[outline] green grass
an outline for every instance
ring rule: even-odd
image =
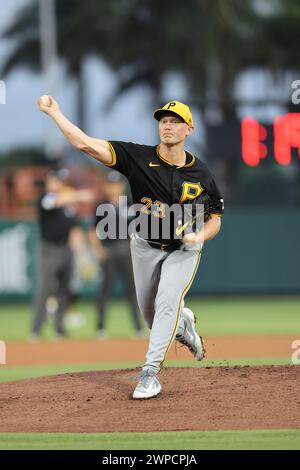
[[[28,340],[30,333],[30,327],[32,319],[32,310],[30,304],[19,304],[21,305],[10,304],[0,305],[0,339],[6,341],[13,341]],[[112,301],[107,316],[107,328],[111,337],[116,338],[127,338],[131,336],[133,332],[133,326],[130,320],[129,310],[126,304],[121,301]],[[85,323],[82,327],[69,329],[68,332],[71,339],[89,339],[96,336],[96,312],[93,304],[89,302],[82,302],[76,307],[76,311],[82,313]],[[51,339],[54,337],[53,326],[53,322],[50,318],[45,324],[42,333],[43,339]]]
[[[14,381],[29,378],[39,377],[66,373],[90,371],[135,368],[141,366],[141,363],[133,362],[127,362],[125,363],[108,363],[92,364],[70,365],[56,365],[34,366],[16,366],[12,367],[8,366],[0,366],[0,382]],[[200,364],[194,361],[166,361],[166,367],[209,367],[247,365],[291,365],[290,358],[286,357],[266,358],[249,359],[218,361],[204,360]]]
[[[0,449],[12,450],[59,450],[64,449],[75,450],[136,450],[140,449],[145,450],[151,449],[160,450],[232,450],[287,450],[300,449],[300,430],[258,430],[253,431],[214,431],[196,432],[188,431],[184,432],[132,433],[71,434],[67,433],[48,434],[26,433],[6,433],[0,434]]]
[[[206,299],[203,301],[193,300],[188,304],[197,314],[199,323],[203,329],[203,334],[207,336],[212,335],[220,336],[229,335],[269,335],[300,334],[300,297],[284,297],[280,298],[272,297],[262,297],[258,298],[254,297],[238,298],[228,298]]]
[[[185,303],[196,312],[198,319],[198,325],[201,325],[201,331],[205,336],[242,335],[270,335],[293,334],[296,338],[300,338],[300,297],[254,297],[238,298],[214,298],[192,299]],[[32,311],[30,304],[0,304],[0,339],[5,341],[16,340],[27,340],[29,335]],[[111,302],[107,315],[108,323],[107,327],[111,337],[116,338],[127,338],[132,335],[133,329],[128,307],[122,300]],[[93,303],[84,302],[78,305],[78,310],[83,313],[86,322],[84,326],[70,330],[70,338],[75,339],[84,339],[94,337],[95,333],[96,315]],[[50,340],[53,336],[53,326],[49,321],[43,331],[43,337]]]
[[[192,449],[300,449],[300,430],[270,430],[264,431],[189,432],[149,433],[69,434],[6,433],[0,434],[0,449],[94,449],[98,450],[129,449]],[[216,298],[192,299],[186,303],[197,313],[199,327],[204,336],[244,335],[274,335],[289,334],[300,340],[300,297],[278,298]],[[119,368],[133,368],[142,364],[129,362],[114,364],[57,365],[16,367],[0,366],[0,382],[70,372]],[[32,312],[29,304],[1,304],[0,309],[0,339],[6,341],[28,340]],[[128,308],[122,301],[112,301],[108,314],[108,330],[112,338],[127,338],[132,335],[133,329],[130,319]],[[217,361],[204,361],[200,364],[192,361],[168,361],[165,366],[189,367],[278,364],[290,364],[290,357],[269,358]],[[78,305],[86,320],[85,326],[70,330],[70,339],[85,339],[94,337],[96,317],[93,303],[84,302]],[[43,337],[47,340],[53,339],[53,326],[49,321],[43,331]]]

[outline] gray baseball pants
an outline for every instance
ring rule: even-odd
[[[70,301],[70,284],[72,269],[73,256],[68,244],[58,245],[42,241],[41,245],[40,262],[39,285],[34,304],[34,316],[32,328],[32,333],[39,335],[42,326],[46,317],[46,301],[49,295],[57,294],[58,302],[58,308],[55,319],[55,325],[56,333],[60,334],[64,334],[63,321],[63,316]]]
[[[152,369],[155,373],[159,372],[162,365],[177,333],[181,333],[184,327],[181,316],[184,305],[184,298],[192,283],[198,267],[202,251],[198,250],[181,251],[177,250],[168,253],[152,247],[144,240],[134,235],[131,240],[131,250],[135,283],[138,303],[146,322],[151,330],[148,350],[146,356],[146,361],[143,369]]]
[[[109,252],[108,258],[101,264],[103,273],[103,279],[97,301],[99,319],[98,320],[98,329],[105,329],[106,323],[106,313],[108,300],[115,276],[119,273],[121,276],[126,288],[127,298],[130,305],[130,311],[136,332],[140,331],[142,327],[140,316],[137,303],[132,269],[132,265],[129,248],[128,240],[115,240],[104,246]]]

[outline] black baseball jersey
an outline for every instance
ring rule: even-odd
[[[164,205],[183,204],[196,198],[204,191],[208,193],[215,209],[211,212],[222,216],[223,210],[223,201],[212,174],[206,165],[190,153],[186,151],[186,163],[182,166],[176,166],[160,155],[158,146],[150,146],[117,141],[108,141],[113,157],[113,162],[109,166],[117,170],[128,178],[131,188],[133,204],[143,204],[141,212],[153,220],[163,222],[164,216]],[[167,243],[177,238],[173,232],[165,239],[161,230],[158,242]],[[144,237],[149,240],[153,240],[149,229],[148,236]]]
[[[44,241],[58,245],[67,244],[70,231],[73,228],[77,225],[77,220],[74,212],[71,208],[65,207],[55,207],[55,194],[49,193],[43,195],[39,201],[38,207],[39,213],[39,222],[41,238]]]

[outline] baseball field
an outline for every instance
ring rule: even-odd
[[[251,297],[190,299],[187,303],[198,316],[197,329],[205,337],[207,354],[204,361],[197,363],[185,348],[172,346],[165,366],[160,375],[163,391],[156,399],[144,401],[132,400],[131,396],[148,344],[147,338],[134,338],[127,306],[121,301],[111,301],[108,317],[108,338],[100,341],[94,332],[95,315],[93,303],[80,303],[77,308],[81,315],[81,323],[69,328],[69,338],[64,340],[54,338],[51,317],[44,330],[42,339],[34,342],[29,340],[31,309],[29,304],[6,303],[0,305],[0,339],[6,343],[6,365],[0,365],[0,449],[229,449],[300,449],[300,403],[299,390],[300,368],[300,352],[292,348],[296,340],[300,340],[300,297]]]

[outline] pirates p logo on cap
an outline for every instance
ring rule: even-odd
[[[171,101],[165,105],[161,108],[157,109],[153,114],[155,119],[159,121],[161,119],[162,115],[168,112],[174,113],[176,115],[180,117],[185,121],[187,125],[193,127],[193,121],[192,114],[189,107],[185,104],[178,101]]]

